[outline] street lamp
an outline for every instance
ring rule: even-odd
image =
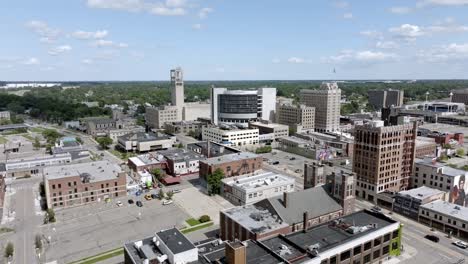
[[[453,92],[450,92],[449,97],[450,95],[450,102],[452,102],[453,94]]]

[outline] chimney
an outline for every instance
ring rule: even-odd
[[[308,213],[306,210],[303,214],[303,232],[305,233],[308,229]]]
[[[229,242],[225,243],[225,256],[228,264],[245,264],[247,263],[246,258],[246,242],[234,241],[236,242]]]
[[[288,208],[288,194],[289,193],[285,192],[283,194],[283,204],[285,208]]]

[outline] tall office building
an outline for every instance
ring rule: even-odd
[[[315,108],[304,105],[303,104],[299,105],[287,104],[277,103],[276,110],[276,123],[287,125],[295,131],[300,132],[303,130],[313,130],[315,122]]]
[[[229,90],[226,88],[217,88],[213,87],[211,93],[211,116],[212,122],[216,125],[224,124],[241,126],[242,127],[248,127],[248,123],[251,121],[265,120],[274,122],[276,95],[276,88],[259,88],[256,90]]]
[[[392,106],[398,107],[403,105],[404,91],[402,90],[396,90],[390,89],[388,90],[369,90],[368,92],[369,104],[373,106],[375,110],[378,110]]]
[[[177,108],[177,120],[179,121],[183,121],[182,116],[184,105],[184,90],[183,73],[181,68],[177,67],[176,69],[172,69],[170,72],[171,84],[171,104]]]
[[[339,126],[340,110],[341,91],[336,83],[322,83],[319,89],[315,90],[301,90],[300,94],[301,96],[301,103],[305,104],[306,106],[315,107],[315,131],[322,132],[334,132],[339,130]]]
[[[374,121],[370,123],[360,126],[356,126],[355,131],[353,170],[357,177],[356,191],[356,195],[369,200],[375,202],[379,199],[378,194],[384,192],[397,192],[405,190],[409,187],[412,171],[415,153],[415,145],[417,133],[417,126],[415,122],[394,126],[383,126],[383,121]]]

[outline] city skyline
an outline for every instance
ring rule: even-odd
[[[148,0],[85,0],[67,1],[49,0],[38,2],[23,0],[0,2],[0,8],[6,11],[0,19],[0,32],[4,37],[0,54],[0,81],[96,81],[103,80],[132,81],[167,80],[167,69],[179,66],[183,67],[186,80],[333,80],[414,79],[466,79],[465,69],[468,64],[468,16],[468,0],[387,1],[383,3],[372,1],[314,1],[299,1],[283,3],[266,1],[244,2],[181,0],[152,1]]]

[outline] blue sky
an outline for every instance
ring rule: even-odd
[[[306,0],[80,0],[0,0],[0,80],[76,81],[85,80],[168,80],[170,67],[182,66],[187,80],[319,79],[435,79],[468,78],[468,0],[356,0],[340,1]]]

